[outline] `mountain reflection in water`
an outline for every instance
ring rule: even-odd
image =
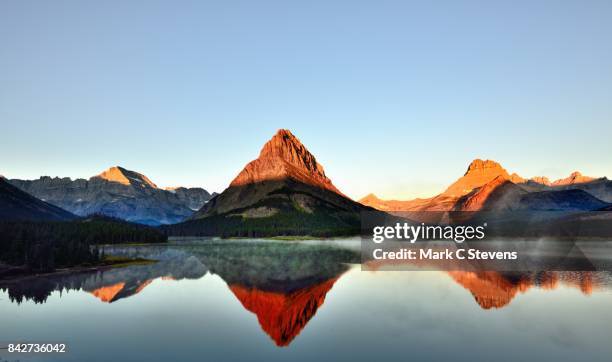
[[[21,303],[28,299],[38,303],[44,303],[52,292],[74,290],[87,292],[104,303],[114,303],[138,294],[156,279],[174,280],[199,279],[210,273],[219,276],[244,308],[256,316],[262,330],[269,335],[277,346],[286,346],[290,344],[323,305],[326,295],[349,268],[349,264],[359,263],[360,256],[357,251],[330,245],[315,245],[302,243],[255,242],[210,242],[182,245],[126,247],[115,246],[107,248],[106,252],[113,255],[148,258],[160,261],[154,264],[138,265],[101,271],[42,276],[10,281],[0,282],[0,289],[7,292],[12,303]],[[478,305],[484,309],[503,308],[519,295],[533,289],[552,290],[562,285],[572,287],[587,295],[599,290],[609,289],[612,284],[612,275],[606,271],[570,272],[520,272],[506,273],[486,271],[480,272],[445,271],[458,284],[470,292]]]
[[[564,272],[557,271],[530,273],[503,273],[491,271],[479,272],[450,271],[446,272],[459,284],[471,292],[477,302],[483,309],[500,308],[507,306],[519,293],[524,293],[533,288],[539,288],[545,290],[554,290],[561,284],[579,289],[584,295],[589,295],[598,288],[609,288],[611,284],[611,273],[606,271]]]

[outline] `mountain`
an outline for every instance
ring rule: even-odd
[[[258,158],[246,165],[246,166],[231,183],[230,187],[236,187],[254,184],[267,181],[280,181],[290,179],[304,184],[331,191],[338,194],[342,193],[333,185],[330,179],[326,176],[322,166],[317,162],[315,158],[306,148],[290,131],[281,129],[263,147]]]
[[[601,178],[594,178],[590,181],[581,182],[577,182],[561,185],[559,183],[555,186],[548,189],[557,190],[567,190],[576,189],[585,191],[597,198],[608,203],[612,203],[612,181],[608,180],[605,176]],[[556,182],[561,181],[557,180]]]
[[[460,271],[448,271],[448,275],[456,282],[470,292],[481,308],[486,309],[499,309],[508,306],[512,300],[521,294],[526,293],[533,288],[538,288],[544,290],[554,290],[561,286],[575,288],[586,295],[592,294],[593,290],[604,287],[606,283],[607,272],[593,272],[585,271],[581,272],[545,271],[525,273],[508,273],[493,271],[480,271],[476,272]]]
[[[185,205],[195,211],[199,210],[202,206],[212,198],[218,194],[214,192],[211,194],[206,190],[202,188],[171,187],[165,188],[165,190],[174,194]]]
[[[61,221],[75,219],[76,216],[67,211],[38,199],[15,187],[8,182],[4,178],[0,177],[0,221]]]
[[[536,176],[526,181],[526,182],[530,182],[546,186],[551,186],[552,184],[548,177],[542,176]]]
[[[527,192],[523,189],[502,175],[500,175],[483,185],[474,189],[469,193],[459,198],[455,205],[454,210],[461,211],[500,210],[505,211],[515,209],[517,203]]]
[[[302,330],[323,304],[327,294],[338,279],[334,278],[288,293],[261,290],[240,285],[229,285],[230,289],[245,309],[255,314],[262,329],[273,339],[277,346],[282,347],[288,346]]]
[[[510,176],[504,168],[496,161],[476,159],[472,161],[464,175],[448,187],[442,194],[443,196],[452,197],[459,197],[467,194],[471,192],[476,188],[480,187],[498,177],[509,180]]]
[[[529,193],[525,195],[520,199],[521,209],[536,210],[561,211],[583,211],[598,210],[604,208],[609,204],[593,196],[587,192],[579,189],[545,191]]]
[[[289,130],[279,130],[263,147],[258,158],[248,163],[230,184],[228,188],[205,204],[189,221],[166,229],[172,235],[268,236],[279,235],[316,235],[325,236],[358,233],[360,226],[360,212],[373,210],[350,199],[341,193],[326,175],[323,168],[301,142]]]
[[[596,178],[584,176],[579,172],[574,172],[568,177],[551,182],[548,178],[542,176],[526,179],[515,173],[509,174],[497,161],[476,159],[470,163],[465,174],[453,183],[442,193],[432,198],[401,201],[397,200],[382,200],[371,194],[361,199],[360,203],[385,211],[511,211],[515,210],[546,211],[585,211],[605,208],[612,200],[612,182],[605,178]]]
[[[230,245],[220,242],[208,244],[210,250],[199,255],[200,260],[208,267],[210,272],[222,278],[245,309],[255,314],[262,330],[269,335],[277,346],[288,346],[322,307],[326,296],[339,278],[349,269],[348,264],[360,261],[359,251],[327,246],[315,246],[302,243],[256,243],[236,241]]]
[[[194,209],[198,209],[211,197],[206,190],[198,188],[179,188],[170,191],[159,188],[145,175],[116,166],[86,180],[43,176],[37,180],[9,180],[13,185],[47,202],[65,209],[77,215],[82,216],[93,214],[101,214],[119,218],[133,222],[151,225],[168,224],[182,221],[193,214]]]
[[[126,186],[130,186],[146,188],[152,188],[154,189],[158,187],[145,176],[139,173],[133,171],[127,170],[119,166],[115,166],[108,169],[103,172],[97,176],[94,177],[94,179],[103,180],[112,183],[116,183],[121,184]]]
[[[430,211],[473,210],[476,203],[481,204],[484,202],[483,197],[485,190],[474,195],[477,191],[477,189],[491,182],[497,182],[503,180],[524,180],[516,174],[511,175],[496,161],[476,159],[471,162],[463,176],[458,179],[439,195],[429,198],[419,198],[412,200],[382,200],[371,194],[359,200],[360,203],[384,211]],[[487,194],[491,193],[491,190],[486,190]],[[476,195],[479,200],[473,199]],[[468,202],[468,198],[473,200]]]
[[[359,200],[359,202],[365,205],[368,205],[376,209],[384,211],[389,211],[405,209],[410,205],[411,201],[387,200],[383,200],[377,197],[376,195],[371,193]]]
[[[581,184],[593,181],[596,178],[585,176],[583,176],[580,172],[576,171],[575,171],[568,177],[563,179],[559,179],[553,182],[552,181],[552,186],[564,186],[568,185]]]
[[[449,197],[441,194],[431,198],[419,198],[411,200],[385,200],[378,198],[375,194],[370,194],[358,201],[362,204],[381,211],[445,211],[453,209],[457,199],[456,197]]]
[[[445,191],[438,195],[430,198],[419,198],[412,200],[382,200],[371,194],[359,200],[360,203],[384,211],[445,211],[467,208],[473,210],[475,201],[471,201],[470,207],[458,205],[458,201],[464,204],[467,202],[465,198],[479,188],[496,179],[503,180],[524,180],[516,174],[509,175],[507,171],[496,161],[476,159],[471,162],[463,176],[458,179],[449,186]],[[482,198],[482,193],[479,193],[479,197]],[[483,199],[478,202],[482,203]]]

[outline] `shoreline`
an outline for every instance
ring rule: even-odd
[[[116,268],[121,268],[136,265],[144,265],[157,263],[157,260],[141,259],[119,259],[111,260],[106,263],[102,263],[98,265],[78,266],[64,268],[60,268],[47,272],[33,272],[22,266],[13,266],[0,263],[0,283],[12,283],[25,280],[53,276],[60,276],[68,274],[81,273],[85,273],[103,271]]]

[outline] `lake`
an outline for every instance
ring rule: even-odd
[[[303,361],[451,360],[456,361],[609,361],[612,354],[612,273],[605,271],[572,272],[554,271],[502,273],[496,272],[421,271],[363,271],[360,265],[359,240],[346,240],[287,242],[256,240],[189,240],[163,245],[133,246],[111,246],[104,249],[107,254],[155,259],[159,262],[93,272],[71,273],[0,283],[0,345],[18,341],[67,343],[69,351],[64,354],[11,354],[0,349],[0,361],[236,361],[240,360]]]

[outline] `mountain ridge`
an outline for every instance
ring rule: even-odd
[[[280,129],[269,141],[265,143],[261,150],[258,158],[248,163],[244,168],[234,179],[229,186],[241,186],[263,181],[281,180],[287,178],[292,178],[297,181],[314,186],[324,188],[337,193],[341,193],[333,184],[330,179],[326,176],[322,166],[318,163],[316,159],[296,137],[288,130],[284,129]]]
[[[407,200],[384,200],[371,193],[360,199],[359,202],[383,211],[469,211],[492,210],[509,210],[524,209],[537,210],[538,206],[562,210],[567,208],[572,210],[582,209],[588,205],[595,207],[603,207],[607,204],[612,203],[612,182],[605,177],[597,178],[586,176],[577,171],[571,173],[569,177],[556,180],[551,182],[547,177],[538,176],[527,179],[522,177],[516,173],[509,174],[497,161],[476,159],[471,162],[463,176],[455,181],[441,193],[430,198]],[[545,200],[527,196],[539,192],[550,192],[541,195]],[[588,196],[578,193],[568,193],[569,190],[580,190],[585,192]],[[566,199],[576,196],[576,200]]]
[[[360,225],[359,212],[373,210],[354,201],[342,194],[325,174],[323,168],[297,137],[287,130],[281,128],[270,140],[265,143],[256,159],[248,163],[223,192],[213,198],[186,222],[167,229],[170,234],[189,235],[260,236],[289,235],[317,235],[358,234]]]
[[[65,210],[36,198],[12,185],[5,179],[0,177],[0,220],[5,221],[64,221],[76,219],[76,216]]]
[[[101,214],[143,224],[151,225],[168,224],[182,221],[191,215],[213,196],[205,190],[200,188],[182,188],[178,190],[170,191],[161,189],[146,176],[140,173],[126,169],[120,166],[113,166],[99,174],[86,179],[77,179],[43,176],[35,180],[26,180],[12,179],[8,181],[20,189],[42,200],[67,210],[79,216],[86,216],[92,214]]]
[[[137,172],[128,170],[120,166],[114,166],[93,177],[89,179],[97,178],[111,182],[116,182],[125,185],[138,185],[144,187],[159,188],[149,179],[144,175]]]

